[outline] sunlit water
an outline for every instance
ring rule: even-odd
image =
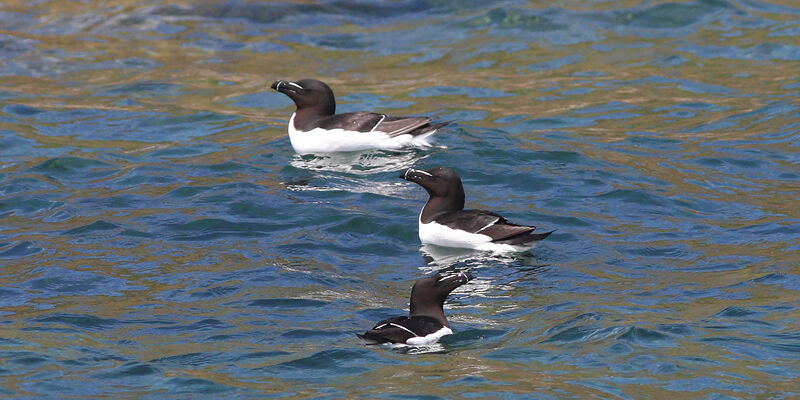
[[[566,1],[553,6],[515,1],[357,1],[293,2],[11,1],[0,4],[0,396],[30,398],[193,398],[206,397],[385,398],[407,395],[453,398],[788,398],[800,395],[800,101],[800,9],[794,1]],[[307,77],[325,79],[337,92],[340,111],[376,110],[456,121],[438,133],[440,148],[428,151],[382,152],[324,158],[294,156],[284,129],[293,107],[289,99],[267,88],[273,80]],[[497,210],[511,219],[558,231],[529,253],[511,256],[445,251],[420,247],[416,218],[426,196],[422,189],[396,177],[408,167],[452,166],[464,177],[468,207]],[[382,318],[404,313],[412,281],[439,269],[471,271],[477,278],[453,293],[446,309],[455,333],[435,349],[404,351],[365,346],[354,336]]]

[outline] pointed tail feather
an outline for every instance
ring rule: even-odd
[[[387,343],[390,343],[391,341],[381,335],[377,335],[368,331],[363,334],[356,333],[356,336],[365,341],[367,345],[375,345]]]
[[[380,341],[368,336],[364,334],[360,334],[356,333],[355,335],[366,342],[365,344],[368,345],[379,345],[384,343],[388,343],[388,341]]]
[[[543,233],[536,233],[530,232],[510,237],[500,241],[496,243],[500,243],[512,245],[520,245],[531,242],[536,241],[543,240],[556,230]]]
[[[433,133],[440,128],[445,126],[451,123],[453,121],[446,121],[439,123],[431,124],[421,127],[414,131],[410,133],[416,138],[422,136],[427,136]]]

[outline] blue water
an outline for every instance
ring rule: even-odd
[[[548,5],[515,1],[391,1],[251,2],[242,0],[175,3],[78,1],[0,4],[0,394],[8,398],[538,398],[766,398],[800,397],[800,115],[800,9],[793,1],[577,1]],[[294,155],[285,130],[292,101],[267,87],[275,79],[321,78],[335,89],[339,112],[370,109],[456,121],[438,133],[440,149],[321,157]],[[398,171],[408,167],[452,166],[463,176],[469,208],[487,208],[554,233],[531,252],[514,255],[436,251],[419,246],[416,217],[427,196],[421,188],[397,178]],[[455,333],[434,353],[367,347],[354,336],[384,318],[405,313],[410,287],[417,278],[439,270],[470,270],[477,278],[454,292],[445,307]]]

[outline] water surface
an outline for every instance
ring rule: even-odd
[[[11,398],[265,398],[388,398],[414,395],[423,398],[789,398],[800,395],[800,273],[800,171],[800,9],[792,1],[570,1],[552,5],[518,1],[230,2],[89,1],[5,2],[0,11],[0,395]],[[321,158],[294,156],[285,131],[292,103],[268,87],[274,80],[317,77],[334,87],[340,111],[375,110],[457,121],[438,133],[443,149]],[[454,166],[465,180],[468,207],[494,209],[515,220],[558,231],[529,253],[512,256],[443,252],[420,247],[415,220],[426,197],[422,189],[396,178],[403,167]],[[382,318],[405,313],[410,286],[420,276],[439,270],[471,270],[478,278],[453,293],[446,308],[455,334],[444,339],[441,351],[423,354],[364,346],[354,335]]]

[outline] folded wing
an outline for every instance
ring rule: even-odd
[[[367,112],[354,112],[350,113],[337,114],[317,120],[315,126],[326,130],[341,129],[349,131],[362,132],[370,132],[378,125],[385,116],[382,114]],[[312,127],[300,127],[304,130],[310,130]]]
[[[368,112],[352,112],[350,113],[337,114],[314,121],[315,126],[297,126],[300,130],[307,131],[317,127],[329,130],[340,129],[357,132],[382,132],[391,137],[407,134],[415,136],[425,134],[437,129],[449,123],[449,121],[444,123],[430,124],[431,119],[427,117],[405,116],[389,116],[384,114]]]
[[[496,213],[485,210],[462,210],[454,212],[436,218],[437,222],[455,229],[461,229],[472,233],[485,235],[491,237],[493,242],[513,244],[517,244],[535,240],[541,240],[550,233],[536,234],[531,233],[535,230],[535,226],[527,226],[510,223],[507,219]]]
[[[357,336],[374,344],[391,343],[405,343],[410,338],[423,336],[436,331],[441,328],[441,324],[433,318],[425,316],[415,316],[413,317],[396,317],[383,320],[377,323],[372,329],[367,331],[363,334],[356,334]]]
[[[391,137],[407,134],[418,135],[429,131],[433,129],[424,129],[425,127],[430,126],[431,119],[426,117],[400,117],[386,116],[377,126],[375,130],[387,133]]]

